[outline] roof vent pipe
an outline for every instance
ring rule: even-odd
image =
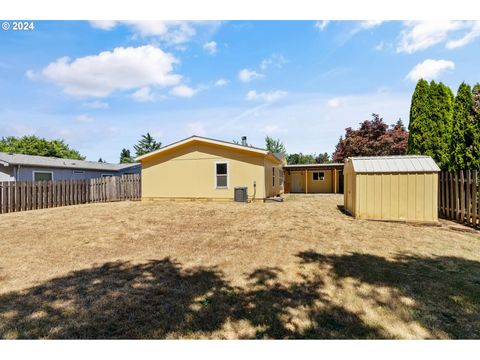
[[[246,136],[242,136],[241,141],[242,141],[242,145],[245,146],[247,146],[247,138]]]

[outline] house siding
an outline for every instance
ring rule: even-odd
[[[279,178],[280,180],[280,171],[282,171],[283,166],[268,159],[265,159],[264,165],[265,173],[265,193],[267,197],[275,196],[279,195],[283,193],[283,183],[280,183]],[[275,172],[275,184],[273,184],[273,175],[272,168]]]
[[[33,171],[53,171],[53,180],[61,180],[82,179],[86,179],[97,178],[102,176],[102,174],[115,176],[119,174],[117,172],[105,171],[79,170],[86,172],[83,174],[74,174],[74,169],[67,169],[36,167],[20,167],[16,175],[16,181],[33,181]]]
[[[60,168],[42,167],[20,166],[21,167],[13,166],[8,166],[6,167],[0,166],[0,181],[33,181],[33,171],[40,171],[53,172],[53,176],[54,180],[64,180],[87,179],[97,178],[103,175],[119,176],[128,173],[133,173],[137,174],[141,172],[141,167],[124,169],[120,171],[108,171],[94,170],[70,169]],[[84,171],[84,174],[75,174],[74,171]]]
[[[323,170],[290,170],[286,169],[285,174],[285,190],[289,192],[307,193],[335,193],[339,192],[340,171],[327,169]],[[313,180],[313,172],[324,172],[324,180]],[[299,184],[299,187],[295,189],[295,183]],[[307,171],[307,178],[305,181],[305,173]]]
[[[169,199],[173,198],[196,199],[210,199],[233,200],[235,187],[247,187],[249,199],[262,199],[277,191],[271,189],[265,182],[271,183],[271,163],[265,159],[264,155],[217,145],[198,142],[191,142],[142,160],[142,199]],[[215,189],[215,164],[222,161],[228,162],[229,185],[227,189]]]
[[[8,166],[4,166],[0,165],[0,181],[14,181],[13,172],[12,167]]]

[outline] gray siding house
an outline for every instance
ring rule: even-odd
[[[129,164],[115,164],[49,157],[7,153],[0,153],[0,181],[28,181],[51,180],[63,180],[86,179],[96,178],[104,176],[120,176],[126,174],[141,174],[141,164],[137,163]]]

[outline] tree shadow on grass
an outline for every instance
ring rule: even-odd
[[[247,277],[251,282],[242,295],[243,301],[242,309],[250,309],[239,317],[247,320],[257,328],[256,338],[293,339],[330,339],[353,338],[375,338],[381,336],[377,330],[367,325],[355,314],[339,306],[333,304],[321,293],[324,285],[323,279],[319,276],[312,276],[300,275],[303,280],[294,282],[284,283],[278,280],[278,274],[281,270],[277,268],[264,268],[255,271]],[[303,314],[299,319],[295,314],[299,309]]]
[[[423,257],[411,255],[398,255],[392,260],[377,256],[367,254],[355,253],[344,255],[323,255],[313,251],[298,253],[303,263],[316,264],[320,266],[329,266],[337,281],[349,278],[355,279],[361,284],[367,284],[379,287],[388,287],[394,290],[398,296],[405,296],[415,301],[410,305],[414,319],[421,323],[432,334],[445,334],[450,338],[480,338],[480,262],[454,257]],[[381,306],[387,306],[396,304],[385,304],[379,295],[371,294],[371,300],[375,301]]]
[[[228,321],[246,322],[250,331],[245,335],[233,334],[237,337],[250,338],[326,338],[377,337],[376,330],[364,325],[356,315],[329,303],[321,294],[323,283],[320,277],[303,277],[300,281],[284,284],[277,279],[281,269],[275,268],[261,268],[245,276],[249,283],[243,288],[231,286],[224,278],[221,272],[214,268],[182,269],[181,264],[167,258],[140,264],[121,262],[107,263],[102,266],[75,272],[23,291],[8,293],[0,296],[0,338],[14,338],[97,339],[134,338],[223,337],[222,329]],[[304,327],[297,325],[292,314],[295,310],[305,312],[308,321]],[[343,333],[344,328],[352,330]],[[320,301],[321,309],[316,308]]]
[[[298,278],[294,281],[282,281],[282,268],[263,267],[245,275],[246,285],[241,287],[232,285],[216,267],[183,268],[181,264],[168,258],[137,264],[126,262],[115,262],[75,272],[28,289],[0,295],[0,338],[53,338],[57,339],[176,338],[226,337],[292,339],[387,338],[396,336],[385,329],[386,320],[382,320],[384,326],[367,324],[362,314],[351,312],[347,300],[368,305],[375,304],[395,316],[403,324],[418,322],[431,335],[426,337],[480,338],[480,264],[475,261],[452,257],[398,256],[392,260],[367,254],[325,255],[312,251],[298,253],[300,264]],[[343,304],[325,289],[327,276],[331,290],[333,284],[339,291],[347,283],[358,287]],[[381,289],[389,289],[390,298],[382,298]],[[413,300],[408,303],[399,303],[402,296]],[[224,329],[233,323],[244,328]],[[408,310],[404,318],[399,308]]]
[[[99,267],[75,272],[65,277],[52,280],[44,284],[22,292],[11,293],[0,296],[0,337],[30,338],[164,338],[169,334],[195,332],[207,332],[218,327],[230,310],[228,296],[230,290],[216,269],[196,269],[189,271],[182,270],[179,264],[167,258],[163,260],[134,265],[127,262],[107,263]]]

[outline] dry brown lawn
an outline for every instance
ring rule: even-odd
[[[321,196],[291,196],[283,203],[263,203],[247,204],[200,202],[126,202],[84,205],[0,215],[0,338],[480,338],[480,234],[455,231],[444,225],[440,227],[354,220],[336,208],[343,200],[341,196],[325,195]]]

